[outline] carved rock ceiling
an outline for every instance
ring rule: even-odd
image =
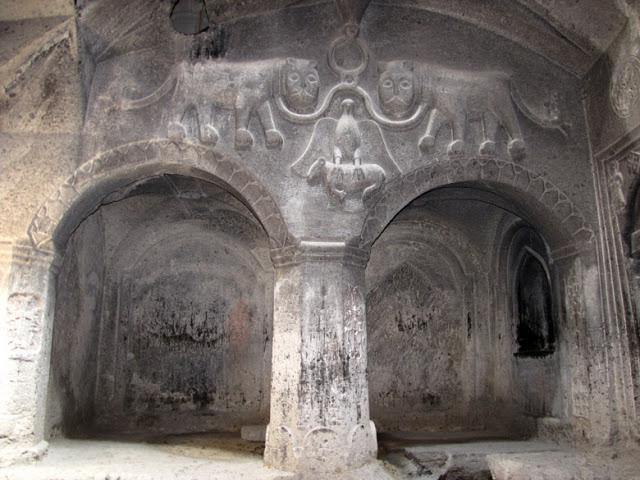
[[[625,25],[626,19],[618,7],[618,0],[372,0],[374,5],[391,7],[399,6],[419,9],[455,18],[509,39],[545,57],[570,72],[580,76],[584,75],[607,48]],[[285,8],[292,8],[321,3],[326,3],[331,0],[206,0],[208,12],[214,22],[228,22],[242,17],[258,15]],[[47,2],[28,1],[23,3],[24,7],[14,6],[0,14],[0,19],[11,20],[45,16],[60,15],[59,9],[53,8],[50,13],[47,5],[53,6]],[[118,11],[121,0],[81,0],[76,2],[80,8],[108,4],[113,7],[112,12]],[[95,12],[105,12],[104,8],[93,8]],[[58,0],[62,5],[65,0]]]
[[[608,47],[624,26],[626,19],[618,8],[616,0],[373,0],[373,4],[411,7],[453,17],[508,38],[546,57],[570,71],[579,75],[584,74]],[[254,15],[277,9],[325,2],[327,0],[206,0],[208,11],[215,21],[221,22],[244,16]]]

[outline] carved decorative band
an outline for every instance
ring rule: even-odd
[[[267,431],[267,443],[265,457],[268,464],[282,468],[313,472],[316,474],[329,473],[345,467],[359,467],[375,458],[377,450],[375,425],[370,421],[365,423],[337,426],[318,425],[308,428],[302,428],[290,425],[279,425],[269,424]]]
[[[295,265],[307,262],[340,262],[346,264],[364,268],[368,262],[369,256],[368,251],[356,247],[350,246],[343,242],[307,241],[301,241],[300,244],[272,250],[271,255],[274,266],[281,267]]]

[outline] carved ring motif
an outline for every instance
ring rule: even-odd
[[[340,76],[342,81],[349,84],[355,84],[359,75],[366,69],[369,61],[369,54],[366,44],[357,36],[358,32],[358,26],[354,24],[349,23],[344,26],[344,35],[337,38],[333,41],[330,47],[328,57],[328,62],[329,66],[333,72]],[[354,45],[358,48],[360,56],[360,61],[358,65],[352,68],[347,68],[341,65],[337,57],[337,52],[339,48],[349,46],[350,44]]]
[[[610,95],[611,104],[616,115],[622,118],[626,118],[630,116],[635,105],[640,97],[640,60],[637,56],[632,56],[625,61],[614,73]]]

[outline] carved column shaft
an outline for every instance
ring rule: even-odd
[[[55,270],[57,264],[54,253],[38,250],[26,244],[7,242],[2,244],[0,303],[0,464],[9,463],[19,458],[38,456],[47,446],[43,440],[51,341],[51,315],[53,303]]]
[[[295,471],[329,472],[362,465],[374,459],[377,451],[375,428],[370,420],[366,372],[366,334],[364,284],[364,272],[367,256],[363,251],[348,247],[339,242],[302,242],[300,246],[278,250],[272,254],[276,268],[271,413],[265,456],[266,463],[277,468]]]

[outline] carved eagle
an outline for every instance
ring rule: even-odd
[[[339,148],[344,142],[344,123],[345,115],[351,115],[343,109],[343,113],[339,119],[328,117],[319,119],[316,123],[311,137],[302,155],[291,165],[291,169],[302,178],[307,178],[309,170],[314,163],[321,158],[332,161],[337,146]],[[392,178],[401,173],[401,170],[389,151],[380,128],[374,121],[367,119],[363,120],[356,120],[351,130],[356,127],[359,134],[359,158],[362,164],[374,163],[383,168],[388,179]],[[350,140],[352,140],[353,132],[349,131]],[[349,158],[344,158],[348,162],[353,160]]]

